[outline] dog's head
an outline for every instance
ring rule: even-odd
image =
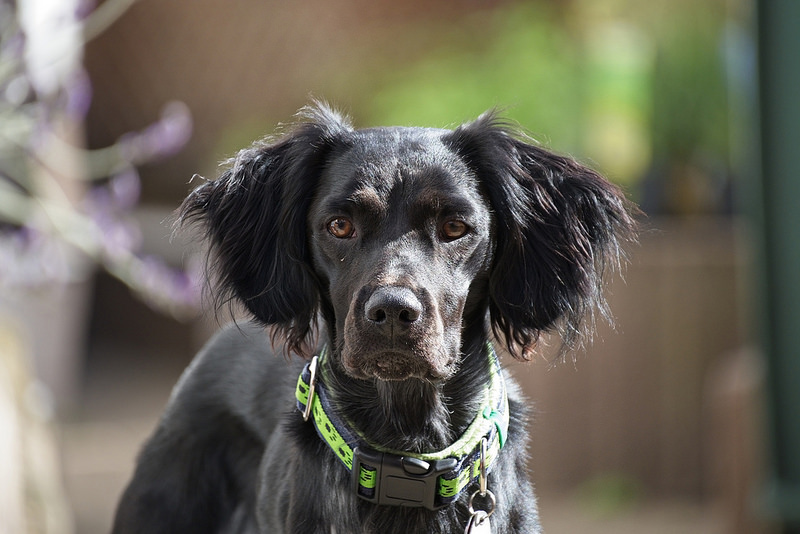
[[[238,298],[257,319],[287,339],[287,349],[305,356],[312,351],[315,320],[323,316],[342,366],[352,377],[397,380],[411,377],[433,379],[447,377],[456,369],[466,337],[486,337],[487,312],[495,333],[516,357],[527,358],[541,332],[559,330],[567,348],[580,342],[587,316],[606,309],[601,292],[604,266],[620,262],[622,240],[630,236],[634,225],[622,193],[590,169],[529,143],[491,113],[451,131],[416,128],[353,129],[347,120],[320,104],[303,111],[303,120],[283,137],[241,151],[221,178],[198,187],[182,204],[180,220],[200,220],[208,236],[222,295]]]

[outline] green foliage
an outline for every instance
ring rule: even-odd
[[[505,116],[530,129],[530,134],[544,144],[589,161],[615,180],[633,186],[648,172],[654,160],[685,162],[701,155],[710,161],[728,162],[729,127],[723,34],[726,22],[725,13],[715,1],[644,5],[624,0],[613,2],[579,4],[571,11],[557,11],[553,4],[542,2],[511,2],[455,20],[448,29],[437,26],[416,31],[440,35],[422,57],[378,67],[377,81],[373,81],[358,105],[358,123],[441,126],[446,127],[473,118],[488,109],[499,107]]]
[[[449,126],[456,122],[473,118],[488,109],[500,107],[508,118],[536,129],[531,133],[541,140],[567,150],[575,149],[579,142],[581,75],[576,43],[571,40],[551,9],[541,3],[519,3],[500,8],[490,13],[480,13],[453,27],[447,38],[448,44],[433,50],[420,60],[385,74],[373,96],[367,100],[364,116],[368,123]]]
[[[663,158],[685,160],[700,152],[727,160],[729,130],[726,80],[722,58],[722,35],[724,18],[705,3],[696,9],[675,11],[669,19],[661,23],[658,38],[659,46],[653,74],[653,97],[655,105],[652,127],[654,142],[655,156]]]
[[[629,510],[639,504],[644,497],[644,490],[641,483],[635,478],[627,474],[619,472],[608,472],[596,476],[585,481],[578,489],[578,497],[587,510],[598,517],[609,518]]]

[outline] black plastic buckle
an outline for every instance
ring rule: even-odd
[[[424,507],[432,510],[436,510],[446,505],[437,503],[438,487],[438,476],[453,471],[457,466],[459,460],[452,458],[429,461],[379,452],[368,448],[357,447],[353,452],[352,487],[359,497],[375,504],[414,507]],[[376,470],[374,494],[368,496],[359,482],[362,464],[367,470]]]

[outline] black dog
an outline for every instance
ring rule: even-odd
[[[581,343],[597,311],[606,311],[601,292],[604,267],[620,262],[622,243],[632,236],[634,224],[624,195],[592,170],[527,142],[491,113],[454,130],[383,128],[358,130],[324,105],[304,109],[303,118],[287,136],[242,150],[222,177],[195,190],[180,208],[180,223],[199,222],[208,236],[222,297],[243,302],[256,321],[222,331],[198,356],[177,385],[162,421],[140,455],[136,472],[118,505],[114,533],[462,533],[468,522],[502,533],[539,533],[535,497],[526,475],[525,403],[498,365],[489,339],[493,337],[515,357],[527,360],[541,332],[559,331],[566,350]],[[312,365],[272,357],[274,341],[285,342],[284,354],[320,355]]]

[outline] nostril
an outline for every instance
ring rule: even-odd
[[[404,323],[409,324],[414,322],[418,319],[420,315],[419,310],[413,309],[404,309],[400,311],[399,317],[400,321]]]
[[[386,319],[386,312],[382,309],[376,309],[369,314],[369,319],[377,323],[383,323]]]

